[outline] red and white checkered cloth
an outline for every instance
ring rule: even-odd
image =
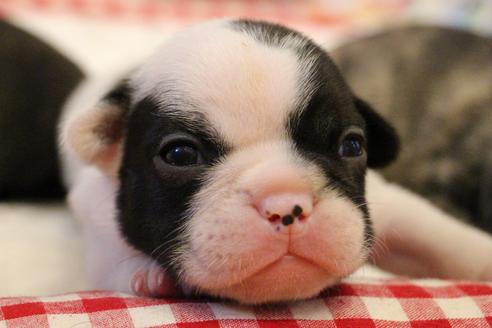
[[[387,327],[492,327],[492,283],[462,282],[437,280],[377,279],[353,278],[328,291],[316,299],[288,304],[263,307],[242,306],[231,303],[201,300],[183,299],[155,299],[136,297],[117,293],[98,291],[77,293],[51,297],[27,298],[0,298],[0,327],[187,327]]]

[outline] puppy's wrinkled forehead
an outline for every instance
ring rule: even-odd
[[[265,139],[283,137],[286,133],[286,123],[291,115],[305,107],[308,100],[316,88],[314,73],[317,59],[313,52],[322,52],[305,37],[284,28],[273,25],[252,24],[245,21],[219,21],[193,27],[178,34],[172,39],[136,73],[131,82],[135,93],[135,103],[149,97],[157,104],[161,113],[184,118],[198,112],[202,113],[223,138],[236,147]],[[248,128],[254,126],[254,134]]]

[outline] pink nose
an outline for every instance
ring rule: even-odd
[[[296,222],[296,220],[303,221],[310,217],[313,207],[313,199],[311,195],[303,193],[274,193],[276,194],[269,195],[258,201],[255,205],[260,215],[266,219],[273,223],[282,223],[285,227]]]

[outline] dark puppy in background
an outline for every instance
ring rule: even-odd
[[[335,61],[355,93],[368,100],[387,119],[396,127],[404,146],[398,160],[383,172],[387,178],[423,195],[448,211],[465,218],[484,229],[492,233],[492,39],[463,31],[436,27],[409,27],[401,28],[349,43],[332,52]]]
[[[0,19],[0,162],[0,200],[56,197],[60,197],[63,193],[57,156],[56,137],[56,126],[63,104],[68,96],[82,79],[83,75],[79,68],[53,48],[34,36]]]
[[[351,91],[326,53],[306,37],[285,27],[261,22],[224,20],[197,25],[177,34],[139,68],[121,79],[86,81],[69,103],[63,119],[61,137],[70,189],[69,201],[85,230],[89,270],[95,286],[151,296],[171,296],[177,286],[186,292],[218,296],[246,303],[274,302],[312,297],[354,271],[368,259],[375,239],[380,240],[373,256],[384,267],[409,274],[472,279],[492,279],[492,237],[455,221],[419,197],[385,181],[370,171],[366,179],[366,169],[385,166],[397,156],[398,141],[393,129],[370,106]]]

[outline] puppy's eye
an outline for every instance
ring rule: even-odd
[[[203,158],[197,147],[191,144],[184,143],[182,144],[175,144],[177,143],[163,147],[160,153],[162,160],[171,165],[176,166],[189,166],[201,164],[203,163]]]
[[[363,141],[362,136],[352,133],[344,137],[344,138],[341,143],[339,150],[339,155],[343,157],[358,157],[362,155],[363,155],[364,150],[363,145]]]

